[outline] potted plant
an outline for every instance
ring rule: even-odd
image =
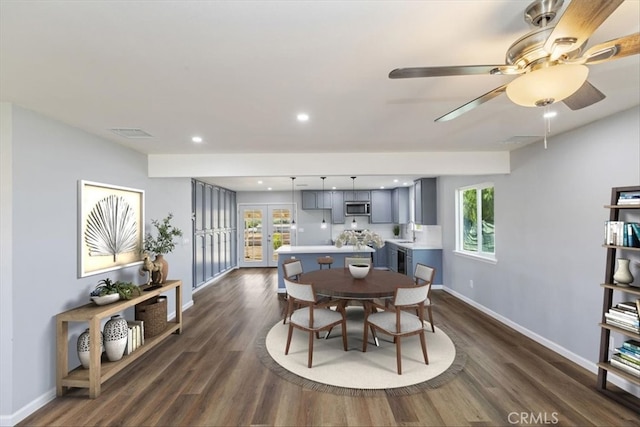
[[[166,280],[168,272],[168,264],[163,256],[173,251],[175,247],[174,238],[182,236],[182,231],[171,224],[171,220],[174,214],[170,213],[162,221],[152,220],[152,224],[156,229],[157,234],[155,239],[151,233],[146,233],[144,241],[144,251],[155,255],[154,263],[162,264],[162,269],[152,273],[152,282],[155,284],[163,284]]]
[[[98,305],[103,305],[114,302],[120,299],[127,300],[136,295],[140,295],[140,290],[138,286],[130,282],[117,281],[113,283],[109,277],[98,282],[98,284],[95,289],[91,293],[91,299]]]
[[[400,234],[400,226],[397,224],[396,223],[393,227],[393,234],[395,239],[399,238]]]

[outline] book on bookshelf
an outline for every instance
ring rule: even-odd
[[[640,326],[640,321],[637,316],[633,318],[624,314],[622,314],[615,312],[610,312],[612,311],[605,313],[605,318],[610,319],[611,319],[633,326],[637,327]]]
[[[625,348],[639,352],[640,352],[640,342],[635,340],[627,340],[623,343],[623,347]]]
[[[611,357],[612,360],[616,360],[619,362],[636,369],[640,370],[640,364],[636,361],[629,358],[628,356],[621,353],[614,353]]]
[[[609,310],[610,313],[618,314],[626,317],[632,319],[638,319],[638,314],[637,312],[621,308],[615,307],[611,307]]]
[[[637,304],[636,300],[628,301],[623,301],[616,304],[617,308],[626,310],[635,313],[637,316],[638,312]]]
[[[640,364],[640,353],[634,351],[626,348],[623,346],[620,347],[615,350],[620,354],[620,356],[626,359],[634,362],[638,364]]]
[[[606,317],[608,318],[605,318],[605,323],[612,326],[632,332],[636,333],[640,333],[640,327],[629,324],[625,322],[610,318]]]
[[[620,205],[633,204],[631,205],[640,204],[640,192],[624,192],[624,193],[619,194],[617,204]]]
[[[640,377],[640,369],[630,366],[616,359],[613,358],[610,360],[610,364],[615,367],[632,375]]]
[[[605,229],[604,244],[609,245],[629,247],[640,247],[640,223],[635,222],[613,221],[605,221]]]

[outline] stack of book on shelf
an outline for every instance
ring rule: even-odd
[[[604,244],[607,245],[623,246],[628,247],[636,247],[640,248],[640,223],[635,222],[613,221],[605,221],[605,233]]]
[[[133,320],[128,322],[128,328],[127,345],[125,349],[125,354],[130,354],[134,351],[140,346],[144,345],[144,322],[140,320]]]
[[[605,322],[613,326],[636,333],[640,333],[640,320],[638,314],[638,305],[640,305],[640,300],[635,301],[623,302],[618,303],[615,307],[611,307],[607,313],[605,313]]]
[[[616,353],[612,355],[610,361],[611,365],[640,378],[640,342],[633,340],[629,340],[624,342],[620,348],[616,349]]]
[[[626,192],[620,193],[617,203],[619,205],[640,205],[640,191],[636,191],[638,192]]]

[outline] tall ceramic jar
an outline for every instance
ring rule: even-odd
[[[616,270],[613,276],[614,281],[620,286],[627,286],[635,280],[630,270],[630,259],[618,258],[617,261],[618,265]]]
[[[89,369],[90,365],[90,331],[88,328],[78,337],[77,346],[77,353],[82,365],[84,369]],[[101,354],[104,350],[104,337],[101,331],[101,337],[100,348]]]
[[[119,315],[115,315],[108,321],[106,323],[104,327],[104,347],[109,361],[116,361],[121,359],[127,344],[128,328],[127,321]]]

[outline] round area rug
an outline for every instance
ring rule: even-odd
[[[265,365],[282,377],[297,384],[319,391],[326,391],[338,394],[361,395],[406,395],[437,387],[452,379],[465,365],[466,356],[447,333],[437,326],[435,333],[431,331],[430,325],[425,321],[429,365],[425,364],[420,346],[419,335],[407,337],[402,340],[402,375],[397,375],[396,358],[396,348],[391,337],[378,333],[379,346],[375,346],[370,332],[367,353],[362,353],[363,323],[364,314],[361,306],[347,307],[348,352],[343,351],[341,326],[334,328],[327,340],[323,334],[314,340],[313,363],[312,368],[307,368],[308,346],[308,333],[294,328],[289,355],[284,355],[289,324],[283,325],[281,320],[258,338],[258,354]]]

